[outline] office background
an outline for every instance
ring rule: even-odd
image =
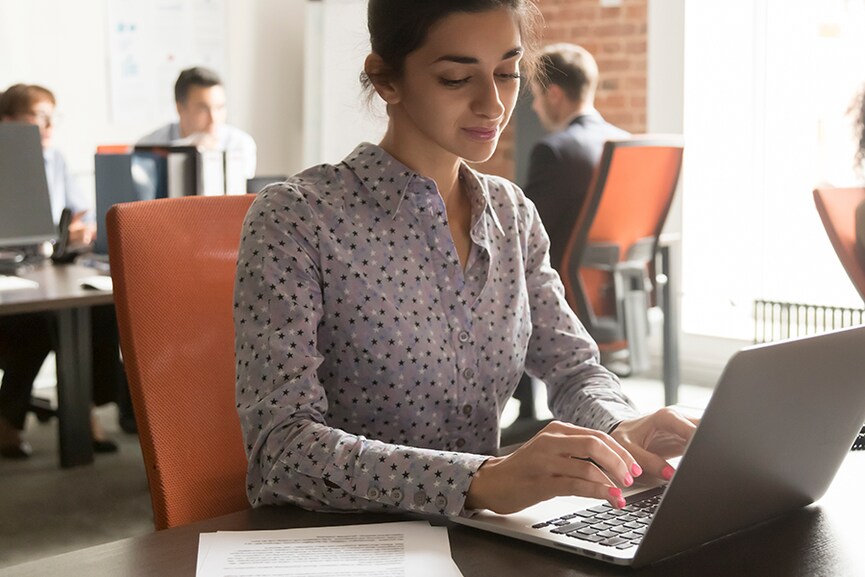
[[[683,283],[682,369],[684,381],[711,386],[728,355],[753,338],[752,303],[756,297],[822,305],[861,306],[820,227],[809,195],[812,187],[827,181],[839,186],[854,182],[851,163],[853,143],[845,108],[861,78],[863,53],[854,30],[863,22],[863,3],[852,0],[807,2],[795,13],[776,0],[760,0],[728,6],[681,0],[544,0],[539,4],[547,20],[544,41],[577,41],[597,54],[603,77],[596,105],[607,118],[633,132],[685,134],[686,158],[681,188],[668,220],[667,231],[682,232],[687,274],[682,274],[680,253],[673,270]],[[355,132],[373,135],[382,121],[379,111],[350,105],[361,94],[355,80],[364,54],[363,0],[211,0],[201,3],[223,11],[225,36],[220,47],[229,102],[229,122],[251,132],[258,144],[259,174],[290,174],[314,162],[337,159],[358,140]],[[97,144],[130,142],[174,116],[124,122],[114,121],[111,110],[109,13],[111,6],[129,4],[129,0],[93,0],[74,4],[57,0],[0,1],[0,87],[21,81],[45,84],[58,94],[60,119],[55,142],[84,186],[93,190],[93,152]],[[516,123],[511,124],[496,155],[481,170],[517,177]],[[837,95],[830,104],[817,106],[819,89]],[[683,226],[682,205],[690,206],[690,230]],[[170,84],[162,91],[167,111],[173,103]],[[802,112],[821,107],[819,118],[804,118]],[[734,43],[724,30],[740,30],[742,38]],[[185,7],[193,2],[172,0],[159,5]],[[833,160],[832,169],[822,170],[825,158]],[[800,75],[816,78],[812,84],[798,80]],[[717,282],[719,270],[724,270],[726,282]],[[785,107],[768,106],[768,102],[785,102]]]
[[[737,69],[739,61],[722,62],[700,60],[714,48],[714,54],[754,60],[755,50],[783,54],[783,44],[766,44],[780,38],[793,39],[804,30],[833,46],[815,57],[837,57],[847,24],[859,23],[859,0],[807,0],[796,17],[783,14],[784,1],[758,0],[730,5],[694,0],[540,0],[547,22],[545,41],[575,41],[597,54],[603,79],[597,106],[608,119],[633,132],[686,134],[685,183],[668,220],[667,231],[690,233],[683,225],[683,201],[696,209],[705,196],[724,202],[725,215],[749,212],[736,202],[761,191],[750,181],[738,191],[739,166],[703,150],[704,169],[689,168],[706,140],[716,139],[723,124],[735,126],[746,122],[732,114],[728,104],[737,93],[745,100],[765,98],[758,85],[742,78],[770,77],[763,68]],[[347,129],[375,130],[377,111],[345,104],[361,92],[355,81],[363,55],[363,22],[353,21],[358,28],[339,34],[347,19],[363,11],[364,0],[223,0],[201,2],[223,12],[225,35],[219,48],[229,104],[229,122],[253,134],[258,144],[259,174],[290,174],[317,160],[337,160],[340,145],[351,149],[357,140]],[[0,0],[0,89],[17,82],[42,83],[56,93],[61,117],[54,140],[83,186],[93,190],[93,152],[98,144],[130,143],[175,116],[116,121],[111,110],[109,10],[117,0]],[[706,319],[685,316],[686,331],[681,342],[683,382],[711,386],[729,355],[750,339],[750,334],[722,329],[701,332],[693,327]],[[839,304],[860,306],[821,229],[817,228],[824,250],[809,259],[820,266],[810,272],[833,289],[816,292]],[[512,125],[495,157],[482,170],[516,177],[518,135]],[[697,69],[707,70],[705,84],[717,87],[716,101],[697,101],[686,82]],[[727,247],[702,246],[692,262],[712,263],[716,255],[743,256]],[[37,449],[47,457],[38,467],[56,468],[52,433],[46,433]],[[141,510],[147,503],[143,478],[130,499],[130,509]],[[745,276],[714,262],[715,276],[721,297],[726,286],[716,279]],[[801,205],[804,225],[797,219],[794,234],[800,234],[812,212],[814,228],[820,226],[811,204]],[[832,129],[840,135],[845,124],[843,102],[831,112],[837,120]],[[818,182],[807,179],[797,184],[796,195],[808,194]],[[172,85],[161,87],[167,111],[173,109]],[[693,284],[683,298],[686,306],[702,288]],[[134,439],[122,446],[123,459],[135,452]],[[804,86],[820,59],[807,61]],[[678,278],[688,281],[678,258],[673,267]],[[801,87],[784,95],[790,100],[808,92]],[[111,474],[111,466],[94,470],[104,480]],[[184,0],[166,0],[162,5],[187,6]],[[693,124],[701,114],[716,124]],[[865,70],[851,55],[849,69]],[[340,54],[355,54],[355,62],[341,61]],[[693,41],[705,35],[702,54]],[[846,154],[844,142],[836,149],[838,159]],[[853,91],[852,80],[836,92]],[[740,222],[727,220],[727,228],[742,227]],[[660,343],[654,342],[654,357],[660,358]],[[105,525],[105,541],[110,538],[111,525]],[[742,302],[722,310],[741,310]],[[725,189],[717,192],[720,176]],[[714,22],[717,34],[708,36]],[[725,146],[745,145],[734,140]],[[817,24],[807,29],[809,17]]]

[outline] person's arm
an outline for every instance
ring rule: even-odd
[[[328,408],[328,394],[316,371],[324,358],[317,346],[318,325],[324,321],[321,272],[316,231],[319,222],[303,192],[292,185],[279,184],[262,191],[247,215],[239,255],[235,294],[237,406],[249,461],[247,490],[252,505],[291,503],[310,509],[373,510],[393,508],[433,514],[461,515],[466,493],[474,473],[485,460],[483,456],[402,446],[371,439],[332,427],[325,419]],[[364,387],[364,383],[350,383],[346,386]]]
[[[242,149],[244,156],[244,163],[247,179],[255,178],[254,177],[256,173],[257,159],[257,147],[253,137],[245,133],[242,133],[243,141]]]
[[[618,508],[625,505],[620,486],[629,487],[645,468],[654,476],[670,478],[672,470],[663,458],[680,451],[693,433],[694,424],[668,408],[641,418],[632,402],[622,393],[617,378],[599,364],[597,347],[568,305],[558,276],[549,265],[549,242],[531,203],[527,203],[524,241],[526,277],[533,322],[533,331],[526,360],[526,371],[546,382],[551,410],[557,419],[510,456],[487,460],[478,471],[469,492],[468,507],[487,508],[500,513],[510,513],[555,496],[576,495],[605,499]]]
[[[72,217],[68,227],[69,233],[68,244],[73,247],[89,246],[94,240],[96,232],[96,220],[92,197],[86,194],[70,171],[64,157],[56,151],[56,168],[60,173],[63,189],[64,207],[71,211]]]

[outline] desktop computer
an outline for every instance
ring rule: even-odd
[[[15,270],[28,256],[37,254],[36,246],[56,238],[57,230],[53,221],[47,180],[39,130],[36,125],[3,122],[0,126],[0,268],[7,272]]]
[[[167,169],[165,156],[154,152],[141,150],[121,153],[97,153],[94,158],[96,199],[97,235],[93,250],[94,255],[108,256],[108,247],[105,221],[107,212],[114,204],[167,197]]]

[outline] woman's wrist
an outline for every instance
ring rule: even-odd
[[[487,500],[495,467],[505,457],[490,457],[475,472],[468,490],[464,506],[465,510],[473,510],[486,509],[490,508]]]

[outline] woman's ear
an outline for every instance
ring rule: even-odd
[[[366,57],[364,65],[364,71],[379,96],[389,105],[397,104],[400,100],[399,90],[393,81],[392,75],[388,66],[378,54],[372,53]]]

